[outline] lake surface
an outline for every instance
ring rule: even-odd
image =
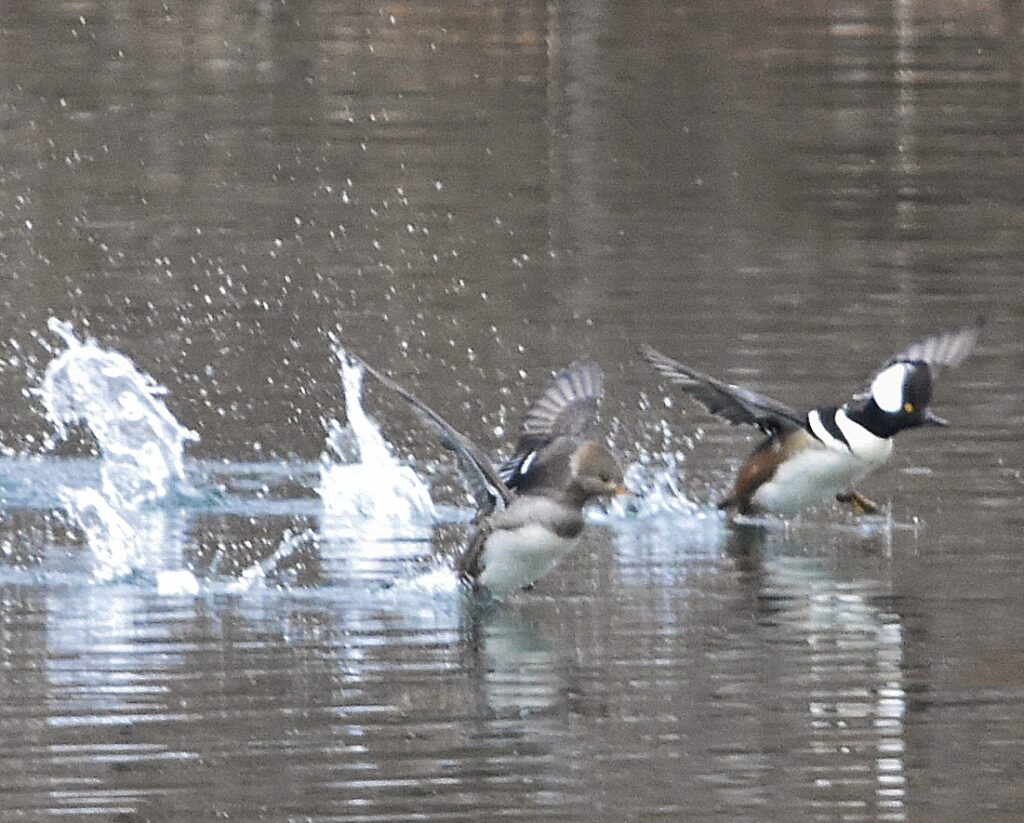
[[[1019,2],[492,2],[0,2],[0,551],[0,820],[675,821],[1019,821],[1024,803],[1024,405],[1024,6]],[[443,558],[459,548],[469,511],[452,462],[401,404],[371,384],[363,403],[406,462],[431,486],[442,524],[426,533],[380,533],[325,494],[321,465],[330,419],[345,420],[335,341],[392,374],[494,453],[507,453],[522,413],[551,370],[587,354],[606,370],[605,424],[618,451],[658,488],[630,509],[595,512],[581,550],[533,589],[503,603],[483,603],[460,589]],[[955,427],[901,434],[892,462],[861,486],[887,513],[862,520],[831,506],[761,530],[727,529],[712,506],[755,441],[663,386],[635,354],[640,343],[798,406],[843,401],[906,342],[981,315],[989,318],[978,351],[936,386],[935,410]],[[200,440],[186,444],[182,492],[131,511],[126,534],[139,550],[126,573],[103,573],[118,542],[69,515],[67,489],[100,490],[103,464],[94,436],[80,429],[58,443],[37,388],[62,343],[47,325],[52,316],[127,358],[169,391],[162,401]]]

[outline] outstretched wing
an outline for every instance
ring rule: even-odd
[[[648,346],[641,348],[641,355],[663,376],[696,398],[713,414],[721,417],[733,424],[755,425],[767,434],[776,434],[784,431],[803,428],[805,424],[804,415],[777,401],[747,389],[729,384],[683,365]]]
[[[474,532],[470,542],[465,551],[460,554],[456,560],[455,567],[458,574],[467,581],[473,582],[478,581],[483,571],[481,563],[483,552],[487,539],[491,533],[490,522],[485,520],[479,524]]]
[[[586,359],[576,361],[554,375],[527,413],[520,430],[514,454],[500,469],[500,475],[509,487],[519,490],[531,485],[531,475],[535,469],[548,463],[542,455],[551,445],[560,440],[564,443],[575,443],[590,436],[596,424],[600,403],[603,393],[603,373],[595,362]]]
[[[471,491],[478,505],[478,518],[494,509],[494,494],[499,495],[507,506],[513,494],[498,473],[483,450],[474,442],[457,430],[436,412],[399,384],[374,368],[360,358],[356,358],[370,374],[412,406],[424,423],[438,434],[441,446],[455,453],[469,476]]]
[[[596,424],[599,406],[603,393],[603,374],[599,366],[591,360],[579,360],[554,375],[545,387],[541,395],[528,411],[520,431],[520,437],[544,437],[550,440],[560,436],[581,437],[588,435]]]
[[[883,365],[882,370],[897,362],[924,362],[929,366],[932,376],[936,377],[942,368],[957,366],[969,355],[976,343],[983,325],[984,320],[978,319],[974,323],[955,330],[946,331],[931,335],[915,342],[891,358]]]

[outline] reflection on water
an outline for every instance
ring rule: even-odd
[[[606,819],[626,819],[637,804],[672,814],[711,815],[730,807],[741,817],[820,815],[892,820],[908,819],[908,685],[924,675],[907,656],[903,611],[924,606],[892,594],[893,576],[879,542],[836,532],[817,547],[781,531],[724,533],[710,544],[695,530],[659,542],[676,556],[671,571],[631,582],[646,539],[630,527],[609,544],[593,534],[591,551],[624,557],[623,581],[605,579],[605,564],[581,560],[544,592],[504,604],[478,602],[458,588],[334,586],[329,593],[260,589],[155,599],[137,584],[48,590],[7,584],[3,690],[21,701],[5,701],[3,712],[25,770],[4,795],[8,808],[155,815],[170,800],[178,815],[268,807],[286,815],[372,806],[381,817],[421,813],[431,820],[515,805],[542,817],[549,804],[598,809]],[[898,541],[901,552],[914,552],[916,537]],[[606,600],[580,593],[604,586]],[[637,783],[622,763],[648,776]],[[26,779],[35,772],[50,775],[43,784]]]
[[[877,820],[906,820],[903,720],[907,708],[903,674],[903,630],[900,615],[892,610],[884,588],[873,580],[839,581],[792,554],[807,551],[802,545],[782,545],[783,554],[762,570],[758,595],[764,611],[760,624],[781,630],[781,640],[802,648],[802,666],[786,675],[800,683],[799,693],[807,695],[807,722],[812,736],[802,758],[819,796],[815,805],[830,807],[838,814],[845,808]]]
[[[1015,821],[1024,802],[1018,754],[1024,741],[1021,381],[1023,297],[1022,3],[930,0],[746,3],[395,2],[385,5],[303,0],[260,4],[0,3],[0,397],[5,413],[0,433],[0,819],[480,820]],[[325,421],[339,419],[343,397],[328,335],[340,326],[348,343],[497,454],[512,435],[525,386],[584,353],[607,373],[606,417],[644,500],[594,514],[580,551],[531,591],[502,604],[476,602],[457,583],[445,558],[464,541],[466,511],[414,421],[374,395],[373,413],[399,456],[412,453],[438,504],[430,526],[402,535],[355,520],[345,486],[324,487]],[[937,409],[957,426],[908,436],[865,492],[888,505],[888,519],[860,523],[829,510],[760,530],[728,530],[711,507],[750,445],[743,433],[666,402],[632,353],[641,342],[800,406],[842,397],[899,344],[982,313],[992,317],[977,357],[937,389]],[[192,491],[128,513],[136,560],[106,583],[93,575],[95,539],[57,515],[60,487],[102,490],[101,465],[76,437],[41,456],[52,430],[34,389],[54,356],[46,319],[58,316],[167,387],[166,412],[202,437],[179,467]],[[118,403],[99,403],[99,424]]]

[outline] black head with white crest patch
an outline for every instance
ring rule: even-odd
[[[900,361],[889,365],[876,375],[871,384],[869,394],[859,416],[863,425],[878,436],[889,437],[901,430],[929,424],[944,425],[945,421],[930,412],[933,387],[931,368],[923,361]]]
[[[929,407],[932,400],[933,382],[943,368],[957,366],[966,358],[976,343],[981,327],[981,320],[973,324],[955,330],[937,333],[917,341],[890,359],[874,377],[867,393],[859,395],[847,407],[847,415],[876,436],[890,437],[901,430],[926,425],[948,426],[947,421],[931,412]]]

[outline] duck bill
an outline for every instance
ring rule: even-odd
[[[929,410],[925,415],[924,422],[927,425],[942,427],[946,427],[950,426],[950,422],[944,418],[940,417]]]

